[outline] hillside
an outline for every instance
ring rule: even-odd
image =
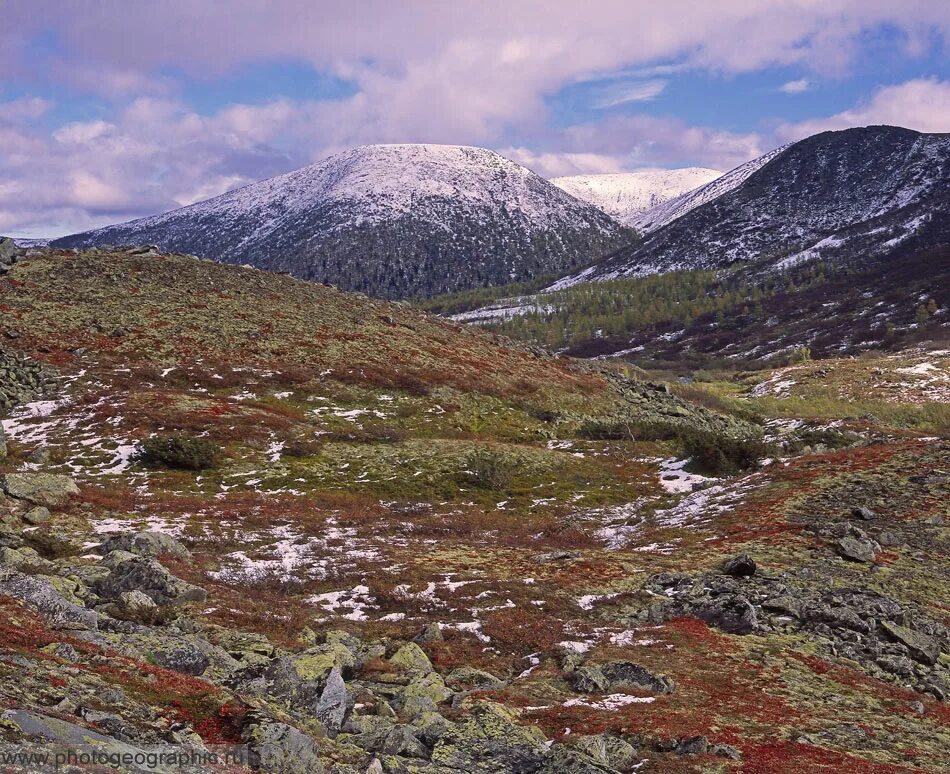
[[[558,282],[556,288],[582,282],[673,270],[724,267],[737,262],[754,262],[763,270],[774,270],[820,258],[830,261],[869,264],[947,247],[950,240],[950,135],[920,133],[896,127],[879,126],[821,133],[791,145],[724,176],[706,188],[660,206],[643,241],[616,254],[585,271]]]
[[[950,648],[946,607],[947,447],[934,433],[946,382],[946,354],[918,352],[879,362],[830,361],[687,386],[662,382],[633,368],[564,359],[412,309],[257,270],[140,249],[83,251],[27,250],[0,279],[0,392],[15,404],[2,418],[6,444],[0,455],[0,752],[51,752],[83,740],[111,753],[198,752],[230,746],[264,771],[549,774],[561,772],[937,772],[946,768]]]
[[[528,170],[495,153],[479,148],[433,145],[378,145],[353,148],[314,165],[167,213],[54,240],[55,247],[83,247],[113,244],[156,244],[162,248],[236,264],[244,264],[336,285],[342,288],[390,298],[424,295],[529,279],[543,274],[566,273],[630,242],[632,234],[598,209],[574,198]]]
[[[622,173],[586,175],[553,178],[550,182],[577,198],[589,202],[624,224],[632,226],[639,224],[645,212],[661,204],[714,181],[722,175],[720,171],[704,168],[683,168],[679,169],[651,169]]]

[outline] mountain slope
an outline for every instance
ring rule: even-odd
[[[572,197],[525,168],[493,152],[478,148],[431,145],[381,145],[358,147],[296,171],[170,212],[55,240],[56,247],[153,243],[168,249],[237,264],[246,263],[385,297],[422,295],[532,278],[539,275],[568,272],[629,242],[627,230],[599,210]]]
[[[641,242],[580,273],[557,283],[557,288],[588,281],[681,269],[724,267],[737,261],[758,262],[762,268],[782,268],[798,262],[816,259],[874,262],[898,254],[918,253],[950,244],[950,135],[920,133],[896,127],[878,126],[817,134],[752,163],[759,166],[731,189],[712,198],[713,188],[678,203],[687,210],[677,217],[677,204],[660,205],[671,209],[659,219],[666,222]],[[731,185],[730,174],[711,185]]]
[[[573,176],[554,178],[549,181],[573,196],[591,203],[627,225],[635,225],[646,211],[717,179],[723,174],[719,171],[705,168],[684,168],[680,169],[654,169],[623,173]]]

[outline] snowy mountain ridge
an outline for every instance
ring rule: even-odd
[[[529,278],[582,265],[628,243],[630,235],[624,227],[590,204],[575,198],[524,167],[492,151],[476,147],[419,144],[359,146],[309,166],[169,212],[56,240],[56,246],[85,247],[101,244],[155,243],[164,248],[235,263],[244,263],[337,284],[346,289],[396,296],[441,292]]]
[[[868,262],[950,245],[950,134],[924,134],[898,127],[874,126],[819,134],[775,150],[736,169],[709,184],[649,210],[638,224],[646,233],[643,240],[578,273],[561,278],[551,289],[565,288],[579,283],[677,270],[719,268],[738,262],[755,263],[765,269],[780,269],[813,259]]]
[[[645,169],[631,172],[569,176],[552,178],[550,182],[577,198],[590,202],[626,225],[635,225],[643,213],[665,202],[713,181],[721,176],[722,172],[707,168],[694,167],[677,169]]]

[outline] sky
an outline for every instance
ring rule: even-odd
[[[82,0],[4,0],[0,5],[0,233],[15,236],[55,236],[169,210],[311,163],[348,148],[367,143],[424,142],[488,146],[548,177],[663,167],[705,166],[725,171],[772,148],[821,131],[884,123],[930,132],[950,132],[950,0],[591,0],[585,3],[555,0]]]

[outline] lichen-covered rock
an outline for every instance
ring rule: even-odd
[[[633,746],[621,738],[605,734],[599,734],[579,737],[575,740],[575,746],[598,762],[610,767],[623,771],[629,770],[640,761],[636,751]]]
[[[156,557],[166,554],[178,558],[188,558],[191,554],[177,539],[164,533],[151,531],[145,531],[136,533],[125,533],[109,536],[99,547],[97,551],[104,554],[118,550],[141,556]]]
[[[541,768],[537,770],[539,774],[619,774],[618,770],[598,760],[578,749],[561,745],[554,745],[545,760]]]
[[[504,686],[504,681],[488,672],[468,666],[463,666],[455,669],[446,676],[445,681],[446,685],[456,690],[471,689],[477,690],[498,688]]]
[[[167,605],[188,602],[203,602],[208,598],[205,590],[177,578],[156,560],[142,557],[137,557],[117,564],[110,574],[98,584],[97,590],[100,595],[108,599],[117,599],[123,592],[138,590],[150,597],[157,605]]]
[[[26,575],[6,567],[0,567],[0,593],[19,599],[28,607],[36,611],[52,629],[98,629],[98,614],[67,599],[48,579]]]
[[[884,630],[890,637],[904,645],[914,659],[929,665],[936,665],[941,653],[941,645],[935,638],[889,621],[883,621],[881,625]]]
[[[44,524],[51,518],[51,514],[48,508],[44,506],[36,506],[25,512],[22,517],[24,522],[30,525],[37,526]]]
[[[540,768],[548,751],[545,737],[537,727],[519,725],[515,713],[504,706],[491,702],[478,702],[471,707],[470,714],[461,722],[448,731],[436,745],[431,756],[432,763],[446,767],[451,770],[473,774],[499,774],[503,772],[533,772]]]
[[[841,557],[851,561],[863,563],[869,563],[874,561],[876,554],[874,544],[869,540],[848,535],[838,540],[835,544],[835,548],[837,552]]]
[[[410,718],[416,717],[424,712],[434,710],[437,704],[448,700],[452,695],[452,691],[448,689],[440,676],[434,672],[416,677],[407,685],[402,694],[403,705],[402,710],[405,715]]]
[[[277,774],[321,774],[325,770],[319,756],[319,749],[315,740],[297,729],[287,724],[268,719],[261,719],[247,725],[242,735],[242,740],[249,748],[251,766],[256,769]]]
[[[66,504],[71,497],[79,494],[79,489],[75,481],[67,476],[56,474],[28,472],[7,473],[0,480],[0,488],[11,497],[49,508],[60,507]]]
[[[673,692],[675,686],[673,681],[666,676],[654,674],[640,665],[629,661],[616,660],[604,663],[600,665],[601,672],[608,682],[609,690],[616,690],[626,687],[639,688],[661,694],[667,694]]]
[[[411,642],[404,645],[390,658],[389,663],[398,670],[410,673],[428,674],[434,670],[428,657],[425,653],[417,644]]]
[[[353,702],[339,669],[334,667],[330,672],[315,710],[315,715],[333,737],[343,728],[347,715],[352,707]]]

